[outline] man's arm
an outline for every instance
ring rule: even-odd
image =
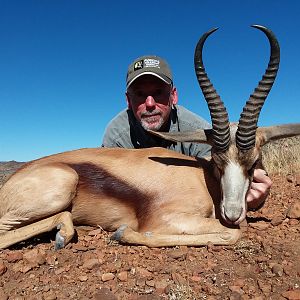
[[[133,148],[133,146],[131,142],[129,124],[127,110],[123,110],[116,116],[110,121],[105,130],[102,142],[102,147],[115,148],[115,147],[122,148]]]
[[[123,144],[119,142],[119,138],[117,138],[117,133],[113,128],[109,128],[109,126],[105,131],[104,136],[102,142],[102,147],[113,148],[117,147],[122,148],[126,148],[122,145]]]

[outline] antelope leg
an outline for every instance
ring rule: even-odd
[[[131,244],[145,245],[149,247],[157,247],[176,246],[180,245],[193,246],[204,246],[210,243],[217,245],[230,245],[236,243],[241,236],[241,229],[236,229],[224,227],[224,231],[211,231],[211,232],[192,235],[182,234],[172,235],[147,232],[140,233],[133,230],[129,227],[125,225],[123,225],[113,234],[111,238],[118,241],[122,243]]]
[[[63,248],[67,244],[68,244],[74,235],[74,230],[71,213],[65,211],[50,217],[31,224],[29,225],[12,230],[0,235],[0,249],[3,249],[22,241],[26,240],[39,234],[51,231],[55,228],[60,229],[56,236],[55,249]]]

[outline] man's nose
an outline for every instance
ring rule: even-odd
[[[156,103],[153,97],[149,95],[148,97],[147,95],[146,102],[145,100],[146,107],[150,108],[155,107]]]

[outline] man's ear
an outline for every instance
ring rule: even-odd
[[[178,96],[176,87],[173,87],[171,92],[172,100],[172,105],[176,105],[178,101]]]
[[[125,96],[126,94],[126,100],[128,109],[131,109],[132,108],[131,105],[130,99],[128,94],[126,91]]]

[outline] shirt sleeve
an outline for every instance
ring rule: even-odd
[[[110,121],[105,130],[102,142],[102,147],[115,148],[115,147],[122,148],[132,148],[132,145],[130,141],[129,124],[127,115],[126,111],[123,111],[120,113],[114,118]]]
[[[181,131],[191,131],[199,129],[206,129],[211,128],[211,124],[201,117],[181,106],[178,106],[179,125]],[[210,156],[211,152],[211,146],[207,144],[203,143],[183,143],[187,146],[185,148],[188,153],[184,153],[190,156],[197,157],[203,157]]]
[[[121,139],[118,139],[114,138],[114,136],[113,132],[109,129],[105,132],[103,139],[101,147],[114,148],[116,147],[121,148],[125,148],[123,144],[122,146],[122,142],[118,141]]]
[[[190,149],[190,151],[189,156],[198,157],[207,157],[211,155],[211,146],[207,144],[202,144],[192,143]]]

